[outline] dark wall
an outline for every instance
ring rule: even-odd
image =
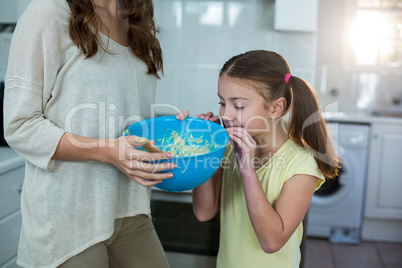
[[[3,109],[4,91],[4,82],[1,82],[0,85],[0,120],[0,146],[8,146],[5,140],[4,139],[3,119]]]

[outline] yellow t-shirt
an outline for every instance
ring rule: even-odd
[[[303,227],[301,222],[286,244],[278,251],[272,254],[268,254],[263,251],[253,228],[247,210],[242,179],[237,167],[233,148],[230,144],[226,150],[224,158],[227,165],[223,172],[221,196],[221,225],[220,244],[217,263],[217,268],[258,268],[267,267],[294,268],[299,267],[300,259],[300,245],[303,233]],[[314,176],[319,179],[317,183],[316,190],[320,187],[325,180],[324,176],[318,168],[313,156],[305,149],[288,140],[262,167],[257,170],[257,174],[268,199],[271,205],[274,205],[279,196],[284,183],[290,178],[297,174],[306,174]]]

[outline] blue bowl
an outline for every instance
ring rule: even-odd
[[[210,178],[218,168],[223,157],[226,145],[229,141],[229,136],[224,128],[218,124],[193,117],[189,117],[184,120],[178,120],[173,116],[165,116],[148,119],[138,122],[127,128],[123,135],[135,135],[156,141],[155,145],[164,151],[170,151],[169,145],[172,143],[172,133],[177,133],[180,138],[185,141],[185,145],[191,145],[194,147],[209,147],[209,152],[203,154],[188,156],[176,156],[172,158],[158,161],[153,161],[158,163],[167,162],[176,162],[177,168],[162,172],[173,172],[173,177],[165,180],[154,186],[160,189],[171,192],[178,192],[190,190],[202,184]],[[179,155],[181,152],[175,152]],[[146,150],[144,149],[139,147],[139,149]]]

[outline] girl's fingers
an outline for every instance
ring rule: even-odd
[[[189,112],[186,110],[182,110],[181,112],[176,115],[176,118],[179,120],[183,120],[187,118],[189,116]]]
[[[195,117],[205,120],[209,121],[213,121],[210,119],[215,118],[214,120],[216,120],[217,117],[219,120],[219,117],[215,116],[214,115],[212,112],[209,112],[205,113],[199,114]]]
[[[241,143],[245,143],[248,146],[254,148],[256,147],[254,139],[251,136],[247,131],[242,128],[237,127],[235,128],[228,128],[226,129],[230,137],[235,137],[239,138],[241,142],[240,141],[239,146],[241,146]]]
[[[220,124],[220,120],[219,116],[214,116],[209,119],[209,120],[218,124]]]
[[[236,148],[234,149],[241,148],[241,146],[242,140],[238,137],[234,135],[230,134],[229,134],[231,141],[235,143],[234,145],[233,143],[233,147]]]
[[[212,112],[208,112],[205,117],[205,120],[209,120],[208,121],[214,116]]]

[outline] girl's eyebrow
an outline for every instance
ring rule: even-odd
[[[234,101],[239,99],[242,100],[250,100],[248,98],[242,97],[232,97],[228,99],[230,100],[228,101]],[[225,99],[223,97],[218,94],[220,93],[216,94],[220,97],[218,98]]]

